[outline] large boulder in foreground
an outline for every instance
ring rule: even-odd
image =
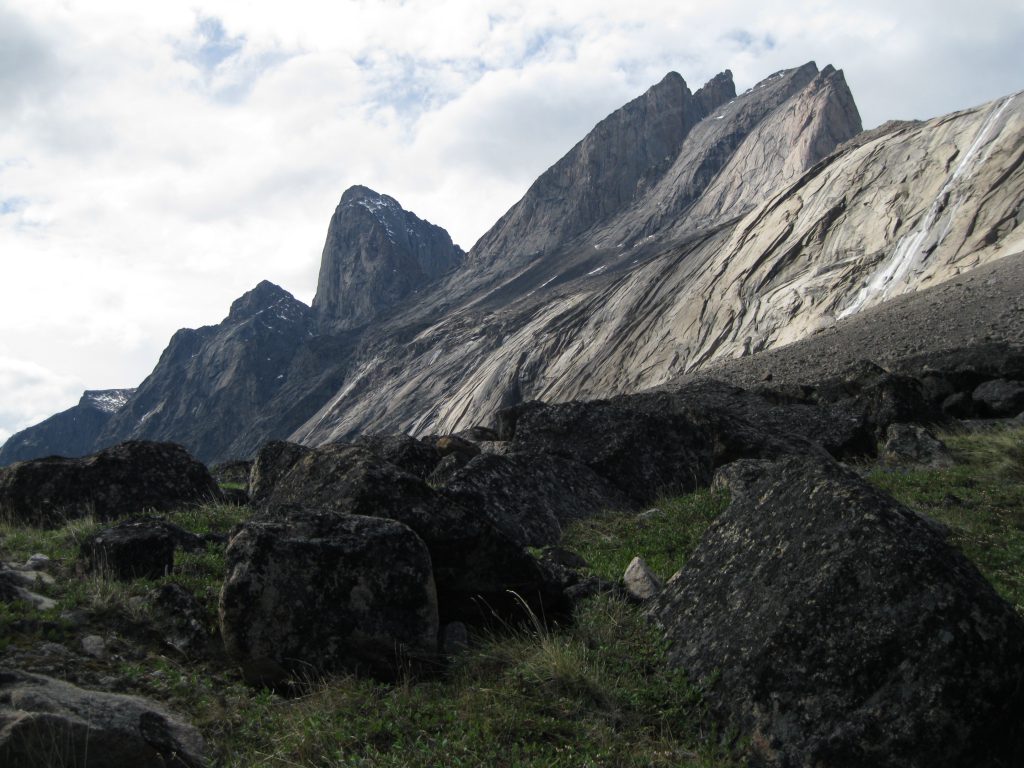
[[[112,520],[152,510],[164,511],[223,499],[221,491],[205,466],[191,457],[179,444],[144,441],[129,441],[84,458],[53,457],[17,463],[0,471],[0,509],[18,522],[33,525],[53,525],[65,520],[92,515],[100,520]]]
[[[362,446],[335,444],[307,451],[276,484],[267,501],[269,515],[286,516],[291,508],[307,507],[343,515],[353,514],[397,520],[412,529],[428,546],[432,562],[442,621],[481,622],[494,611],[503,614],[518,610],[519,602],[508,593],[513,590],[539,610],[549,613],[557,607],[558,595],[547,595],[548,582],[538,562],[523,548],[523,544],[499,528],[491,519],[455,499],[434,490],[423,480],[399,469]]]
[[[911,512],[839,465],[817,459],[790,457],[776,463],[742,462],[725,473],[734,501],[708,531],[695,553],[655,601],[650,613],[668,634],[671,660],[707,689],[712,707],[741,728],[761,764],[770,766],[949,767],[1021,765],[1019,726],[1024,716],[1024,623],[961,554],[946,543],[940,526]]]
[[[86,690],[52,678],[13,670],[0,670],[0,764],[8,768],[34,768],[38,766],[80,766],[84,768],[199,768],[204,765],[204,742],[198,730],[153,702],[137,697]]]
[[[427,547],[407,526],[392,520],[319,512],[293,511],[287,521],[254,521],[247,524],[232,538],[226,553],[227,571],[219,602],[220,624],[226,650],[239,663],[249,683],[276,686],[290,675],[306,678],[340,670],[361,671],[390,680],[411,662],[435,655],[439,628],[436,592]]]

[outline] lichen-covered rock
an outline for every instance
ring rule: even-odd
[[[286,474],[296,462],[311,450],[307,447],[284,441],[275,440],[265,443],[259,450],[250,472],[248,490],[250,501],[256,507],[264,506],[272,492],[276,483]]]
[[[1024,713],[1024,623],[962,555],[947,543],[937,528],[835,463],[790,456],[776,463],[747,463],[725,474],[733,497],[730,507],[711,527],[692,556],[654,602],[650,612],[668,634],[671,660],[706,688],[713,709],[740,727],[760,763],[771,766],[928,766],[934,768],[1020,764],[1019,724]]]
[[[457,620],[475,624],[496,612],[500,615],[518,610],[518,601],[510,597],[509,590],[521,595],[538,610],[554,611],[557,595],[548,595],[545,577],[536,560],[523,549],[523,544],[505,533],[485,515],[434,489],[418,478],[403,471],[360,446],[330,445],[305,453],[276,485],[266,504],[271,514],[288,514],[289,508],[306,507],[347,515],[352,514],[394,519],[410,527],[426,544],[431,554],[442,622]]]
[[[439,461],[441,457],[434,447],[422,441],[404,434],[393,435],[365,435],[358,438],[356,444],[365,447],[381,458],[402,470],[422,479],[428,477]]]
[[[1013,417],[1024,411],[1024,381],[1017,381],[1002,379],[996,379],[982,384],[974,389],[971,396],[979,411],[985,416],[998,417]]]
[[[651,500],[660,492],[669,489],[684,491],[707,484],[711,476],[714,448],[710,435],[686,415],[676,412],[672,396],[665,393],[593,401],[553,404],[527,409],[518,414],[512,444],[516,452],[559,456],[584,465],[634,503],[642,504]]]
[[[953,465],[953,460],[944,443],[922,426],[910,424],[891,424],[887,430],[886,439],[882,449],[882,459],[892,463],[907,463],[922,464],[934,467],[948,467]]]
[[[212,644],[204,610],[195,595],[178,583],[165,583],[156,588],[151,595],[153,610],[153,624],[165,644],[184,655],[190,657],[199,656],[209,651]]]
[[[229,483],[247,485],[254,461],[244,460],[230,460],[216,464],[210,468],[211,474],[218,483],[222,484]]]
[[[38,525],[53,525],[65,520],[92,515],[101,520],[111,520],[152,510],[163,511],[222,499],[221,492],[205,466],[194,459],[179,444],[130,441],[79,459],[53,457],[17,463],[0,471],[0,509],[19,522]]]
[[[0,763],[7,768],[34,768],[38,766],[80,766],[84,768],[200,768],[205,765],[203,739],[198,730],[156,703],[142,698],[86,690],[52,678],[14,670],[0,670]]]
[[[293,511],[286,521],[256,521],[248,523],[232,538],[226,553],[227,571],[219,602],[220,626],[227,652],[240,664],[248,681],[257,685],[280,685],[290,675],[305,678],[339,670],[363,671],[387,679],[395,678],[406,665],[436,654],[439,628],[436,591],[427,547],[413,531],[397,521],[354,515]]]
[[[124,581],[140,578],[157,579],[171,572],[174,564],[175,538],[159,521],[144,519],[125,523],[99,531],[85,538],[80,545],[80,555],[87,570]]]
[[[492,520],[504,533],[526,546],[552,545],[559,541],[563,523],[594,516],[604,510],[617,508],[621,502],[620,494],[585,466],[554,456],[516,454],[507,455],[483,454],[474,458],[454,474],[444,487],[445,491]]]

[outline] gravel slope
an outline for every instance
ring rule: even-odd
[[[715,378],[746,386],[764,381],[769,374],[774,382],[808,382],[838,374],[859,360],[867,359],[883,365],[914,354],[940,351],[986,341],[1002,341],[1024,345],[1024,251],[969,271],[931,288],[891,300],[846,319],[810,337],[792,344],[741,358],[716,362],[698,372],[679,377],[660,389],[668,389],[690,380]]]

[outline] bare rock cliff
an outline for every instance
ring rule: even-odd
[[[316,295],[312,304],[320,328],[324,330],[345,330],[365,325],[463,262],[464,254],[444,229],[420,219],[400,206],[396,200],[361,186],[354,186],[344,193],[330,223],[324,248]]]

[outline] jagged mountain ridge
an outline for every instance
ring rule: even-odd
[[[1021,249],[1023,101],[1015,96],[923,123],[893,123],[865,134],[841,70],[809,64],[772,75],[739,96],[726,72],[692,95],[679,75],[672,75],[607,118],[547,172],[469,252],[433,261],[435,272],[413,264],[415,247],[398,256],[383,245],[375,262],[372,244],[398,222],[423,222],[386,197],[360,187],[347,191],[330,224],[314,311],[299,304],[310,325],[278,382],[244,408],[199,410],[196,401],[214,391],[200,369],[231,364],[218,335],[202,329],[170,345],[188,347],[202,363],[159,365],[144,388],[180,405],[154,422],[149,416],[159,398],[136,398],[102,438],[153,437],[182,441],[207,461],[251,454],[265,439],[286,437],[313,445],[372,431],[448,432],[488,420],[496,408],[526,399],[568,400],[625,393],[663,384],[715,361],[778,347],[888,300]],[[360,293],[367,280],[380,280],[400,263],[411,271],[395,284]],[[601,152],[620,153],[635,140],[643,145],[627,163],[602,162]],[[244,377],[235,377],[223,393],[245,392]],[[418,242],[452,243],[434,232]],[[249,342],[254,358],[265,341],[255,336]],[[664,147],[678,145],[675,156],[665,157]]]
[[[608,286],[656,258],[672,240],[689,249],[708,241],[708,231],[681,227],[656,235],[647,234],[665,215],[666,188],[680,191],[673,223],[700,200],[701,191],[711,187],[727,167],[732,174],[756,177],[762,198],[776,187],[780,167],[801,157],[807,168],[862,128],[842,73],[828,67],[821,74],[813,63],[772,75],[743,94],[721,104],[682,138],[680,153],[643,195],[622,202],[613,213],[564,241],[548,242],[548,250],[532,254],[521,266],[515,256],[498,270],[489,270],[491,244],[502,237],[516,242],[520,219],[537,204],[529,192],[470,252],[469,265],[477,265],[477,275],[461,279],[474,282],[475,294],[458,310],[433,315],[427,303],[391,320],[385,336],[401,328],[418,328],[411,344],[389,347],[386,338],[377,338],[374,355],[354,363],[346,387],[293,437],[311,443],[361,432],[398,427],[413,432],[446,431],[486,417],[497,408],[534,396],[556,399],[617,393],[645,385],[650,373],[640,360],[622,367],[616,357],[622,350],[635,349],[647,322],[657,322],[651,293],[689,276],[689,264],[678,275],[650,274],[628,283],[623,297],[608,293]],[[764,175],[765,153],[746,152],[754,171],[734,158],[749,136],[767,119],[783,125],[791,114],[799,115],[792,141],[776,139],[788,148]],[[530,188],[536,189],[589,142],[586,138]],[[850,115],[845,129],[836,130],[835,119],[815,119],[816,113]],[[396,380],[380,370],[385,364],[407,373]],[[599,360],[615,360],[605,373]],[[748,198],[757,199],[758,189],[747,189]],[[695,161],[699,171],[688,170],[688,161]],[[636,242],[616,242],[618,235]]]

